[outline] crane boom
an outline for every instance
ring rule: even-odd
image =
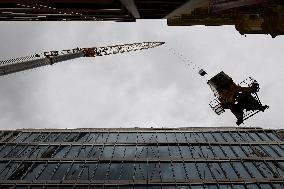
[[[145,49],[154,48],[164,44],[164,42],[144,42],[140,43],[137,43],[118,45],[102,47],[80,48],[71,49],[59,51],[54,51],[46,52],[25,57],[18,58],[0,61],[0,76],[6,75],[43,66],[51,65],[65,61],[74,59],[82,57],[92,57],[109,55],[113,54],[122,53],[141,50]]]

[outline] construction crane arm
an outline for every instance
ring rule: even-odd
[[[51,65],[65,61],[74,59],[82,57],[92,57],[109,55],[114,54],[140,50],[152,48],[159,46],[164,44],[164,42],[141,42],[143,43],[138,43],[119,45],[102,47],[82,48],[78,48],[66,50],[58,51],[51,51],[20,58],[11,59],[2,61],[0,61],[0,76],[6,75],[26,70],[32,69],[43,66]]]

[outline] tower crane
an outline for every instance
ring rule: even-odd
[[[144,42],[140,43],[137,43],[118,45],[102,47],[80,48],[79,47],[72,49],[65,50],[59,51],[51,51],[24,57],[11,59],[2,61],[0,61],[0,76],[6,75],[26,70],[32,69],[43,66],[51,65],[65,61],[74,59],[82,57],[93,57],[109,55],[134,51],[142,50],[156,47],[164,44],[164,42]]]

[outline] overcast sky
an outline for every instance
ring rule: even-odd
[[[242,36],[232,27],[206,27],[202,26],[186,27],[168,27],[165,20],[140,20],[135,23],[87,22],[0,22],[1,60],[33,54],[49,50],[58,50],[79,47],[89,47],[148,41],[166,41],[165,45],[158,48],[136,52],[93,58],[82,58],[32,70],[6,76],[0,78],[0,129],[30,128],[69,128],[118,127],[174,127],[235,126],[236,119],[229,110],[220,116],[216,115],[210,108],[208,104],[213,97],[213,93],[203,79],[185,65],[168,50],[172,48],[204,69],[212,76],[220,71],[224,71],[238,83],[249,76],[255,78],[260,84],[260,91],[259,96],[263,103],[269,105],[270,109],[249,119],[243,126],[249,126],[269,128],[284,128],[283,124],[284,100],[283,102],[284,80],[284,37],[280,36],[274,39],[267,35],[254,35]]]

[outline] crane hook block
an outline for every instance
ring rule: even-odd
[[[206,75],[207,74],[206,71],[205,71],[202,69],[200,69],[198,73],[202,76]]]

